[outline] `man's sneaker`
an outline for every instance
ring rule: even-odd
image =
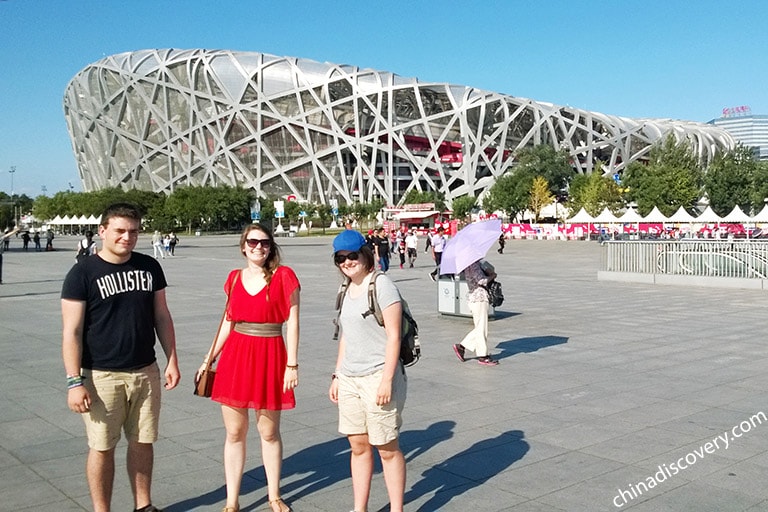
[[[481,365],[490,366],[494,366],[499,364],[498,361],[493,360],[491,357],[487,356],[478,359],[478,363]]]
[[[456,355],[461,362],[465,362],[465,348],[459,344],[453,344],[453,349]]]
[[[434,282],[436,282],[436,278],[434,273],[430,273],[429,275],[431,280]]]

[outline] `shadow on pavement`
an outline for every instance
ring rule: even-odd
[[[501,349],[495,358],[499,359],[508,358],[520,353],[528,353],[535,352],[541,349],[561,344],[568,343],[568,338],[560,336],[535,336],[501,342],[497,344],[496,348]]]
[[[480,440],[468,448],[435,465],[423,472],[420,479],[406,492],[405,499],[406,504],[428,494],[435,493],[432,497],[418,507],[419,511],[432,512],[441,510],[454,498],[482,484],[492,477],[504,471],[515,462],[523,458],[529,449],[529,445],[524,439],[524,431],[512,430],[493,438]]]
[[[331,441],[325,442],[300,451],[284,459],[282,471],[283,482],[281,491],[287,503],[300,499],[349,478],[349,444],[346,438],[340,437]],[[439,421],[422,430],[411,430],[402,432],[399,440],[407,462],[413,460],[441,442],[452,437],[455,421]],[[246,506],[241,505],[241,512],[253,511],[266,504],[266,486],[263,466],[258,466],[244,473],[241,489],[241,500],[250,493],[258,491],[264,495],[256,501]],[[164,507],[165,512],[186,512],[197,507],[224,504],[226,497],[225,487],[222,485],[205,494]],[[375,457],[375,471],[380,474],[381,470],[379,458]],[[301,475],[300,479],[292,479],[291,475]]]

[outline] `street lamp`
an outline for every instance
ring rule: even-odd
[[[11,201],[13,209],[13,213],[14,227],[18,227],[18,222],[16,212],[16,206],[14,196],[15,195],[14,190],[14,177],[16,170],[16,166],[11,166],[9,172],[11,176]]]

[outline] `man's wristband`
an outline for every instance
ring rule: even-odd
[[[67,388],[72,389],[78,387],[83,386],[84,377],[80,375],[67,375]]]

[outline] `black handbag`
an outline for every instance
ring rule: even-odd
[[[501,305],[504,300],[504,296],[502,290],[502,284],[495,280],[490,280],[488,284],[482,287],[486,290],[488,295],[489,303],[492,307],[497,307]]]

